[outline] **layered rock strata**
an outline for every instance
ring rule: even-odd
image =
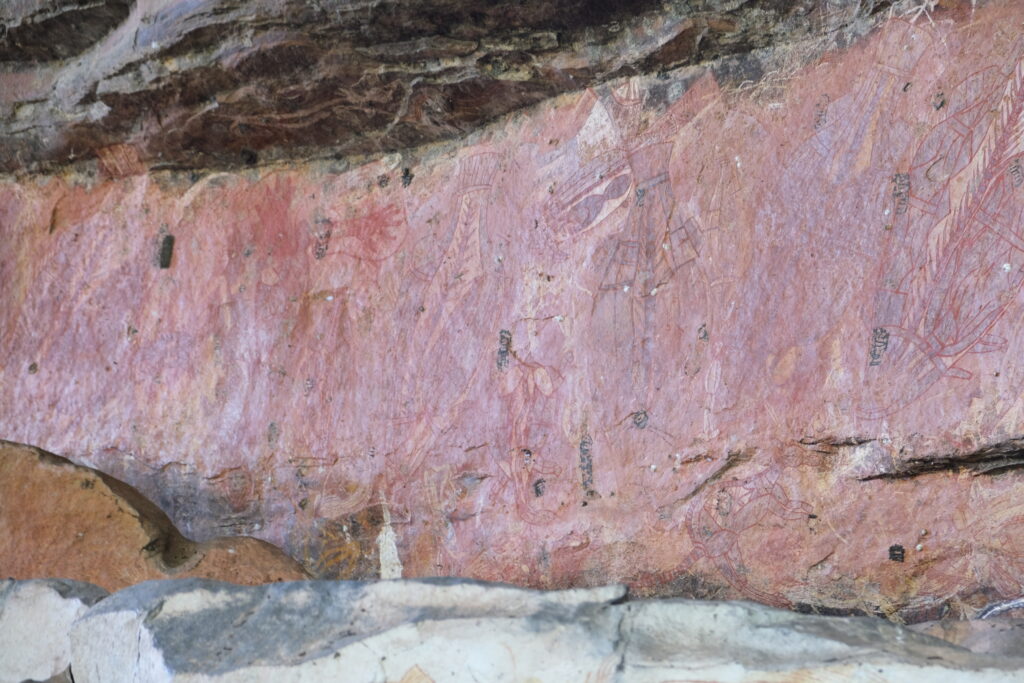
[[[856,3],[690,0],[616,2],[609,0],[522,0],[513,4],[459,0],[318,0],[202,0],[170,3],[156,0],[14,0],[0,9],[0,171],[45,170],[97,158],[107,171],[128,175],[148,168],[245,167],[267,159],[377,154],[462,135],[505,113],[617,76],[648,73],[733,55],[738,79],[754,78],[771,68],[751,53],[763,48],[812,41],[834,46],[864,32],[892,3],[880,0]]]

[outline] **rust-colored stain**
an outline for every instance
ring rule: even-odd
[[[549,587],[624,580],[644,595],[666,589],[915,617],[941,604],[972,605],[1019,593],[1024,567],[1023,486],[1014,465],[986,470],[927,465],[931,457],[970,453],[1021,434],[1024,381],[1024,44],[1019,41],[1020,7],[1004,2],[929,20],[893,20],[850,48],[810,64],[769,93],[725,92],[713,75],[625,80],[557,99],[496,125],[460,149],[438,152],[408,170],[382,160],[339,174],[317,163],[191,178],[171,174],[129,175],[129,151],[110,152],[103,166],[115,178],[83,185],[67,177],[0,183],[0,340],[0,437],[37,445],[119,475],[159,502],[187,533],[201,538],[227,527],[281,544],[322,576],[373,576],[391,526],[405,576],[456,575]],[[153,263],[162,235],[175,237],[169,268]]]

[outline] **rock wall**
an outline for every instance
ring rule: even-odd
[[[864,39],[796,68],[740,83],[720,63],[616,80],[549,100],[452,144],[386,156],[358,166],[331,160],[264,165],[236,172],[149,170],[133,146],[120,147],[89,169],[0,181],[0,340],[0,436],[45,448],[124,479],[152,498],[188,535],[252,534],[280,545],[321,578],[453,575],[551,588],[625,581],[636,594],[750,598],[772,605],[923,620],[1019,596],[1024,565],[1021,492],[1024,212],[1024,50],[1019,3],[996,1],[894,14]]]

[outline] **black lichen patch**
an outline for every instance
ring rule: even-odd
[[[175,240],[174,236],[170,234],[165,234],[160,241],[158,256],[158,264],[160,269],[168,269],[172,264]]]
[[[589,497],[593,497],[594,493],[593,488],[594,481],[593,476],[593,456],[592,451],[593,445],[593,441],[589,434],[585,434],[581,439],[579,445],[581,480],[582,487],[585,494]]]
[[[903,546],[898,544],[894,544],[889,547],[888,552],[888,556],[890,561],[903,563],[905,559],[905,550]]]

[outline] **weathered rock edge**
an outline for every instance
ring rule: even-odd
[[[553,681],[792,680],[793,675],[825,682],[866,675],[884,680],[1020,681],[1024,658],[980,654],[881,620],[864,617],[834,617],[803,615],[749,603],[675,600],[626,602],[624,586],[544,592],[464,580],[433,579],[362,582],[303,581],[248,587],[201,579],[145,581],[94,603],[70,625],[70,671],[77,683],[132,681],[288,681],[311,680],[390,681],[549,680]],[[0,617],[9,608],[10,596],[43,582],[11,582],[0,589]],[[10,661],[0,657],[0,682],[19,680]],[[0,642],[10,638],[12,625],[0,618]]]
[[[111,175],[129,175],[153,168],[240,167],[271,159],[378,154],[460,136],[500,116],[564,92],[578,90],[611,78],[721,60],[717,68],[737,81],[756,80],[772,67],[773,56],[755,53],[813,40],[834,48],[868,31],[878,14],[901,4],[883,0],[853,3],[716,0],[677,0],[622,3],[609,0],[524,0],[513,4],[451,0],[381,1],[207,0],[169,5],[159,0],[21,0],[0,6],[0,172],[47,172],[80,160],[96,160]]]

